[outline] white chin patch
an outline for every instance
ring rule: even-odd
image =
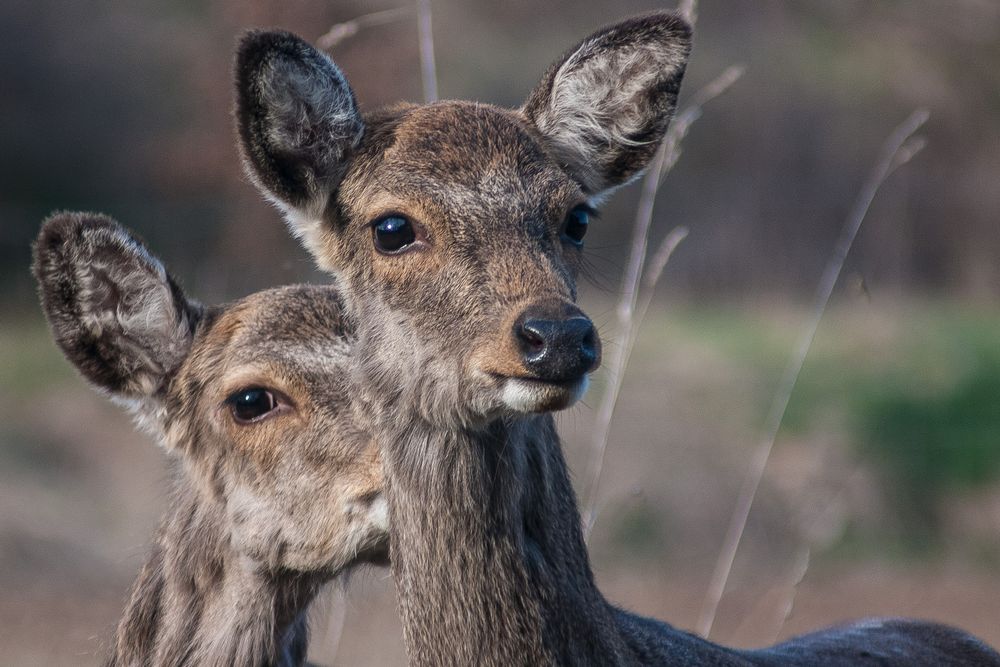
[[[589,385],[589,376],[585,376],[579,381],[570,385],[556,385],[537,381],[512,378],[508,378],[504,381],[501,398],[504,405],[513,411],[525,413],[550,411],[564,409],[571,406],[584,395]]]

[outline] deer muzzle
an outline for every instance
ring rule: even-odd
[[[600,364],[600,341],[593,323],[575,305],[559,302],[544,302],[527,307],[514,323],[512,332],[521,355],[521,361],[532,379],[543,382],[556,383],[572,383],[580,380]]]

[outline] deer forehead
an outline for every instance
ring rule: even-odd
[[[339,295],[332,288],[315,286],[294,286],[263,291],[212,312],[197,336],[191,353],[171,385],[174,399],[193,404],[205,401],[220,402],[233,392],[246,387],[259,386],[284,392],[304,409],[320,408],[329,413],[328,406],[344,404],[349,372],[351,341],[348,326],[343,317]]]
[[[458,101],[450,101],[412,108],[403,114],[394,132],[394,143],[385,151],[388,156],[414,166],[426,165],[440,176],[455,180],[466,180],[470,174],[496,164],[509,167],[524,163],[544,161],[546,156],[542,147],[530,130],[527,122],[513,112],[490,105]]]
[[[512,230],[517,223],[559,220],[568,207],[583,199],[579,188],[545,150],[532,128],[518,113],[488,105],[465,102],[445,102],[406,109],[393,118],[372,119],[369,137],[352,179],[362,187],[345,187],[343,199],[348,208],[367,221],[381,211],[395,207],[424,218],[424,224],[446,224],[451,231],[463,226],[497,224]]]

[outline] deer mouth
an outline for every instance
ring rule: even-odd
[[[585,393],[589,385],[589,375],[584,375],[573,380],[557,381],[548,381],[529,377],[507,376],[496,376],[501,384],[501,401],[508,408],[516,412],[527,413],[540,413],[566,409],[578,401]]]

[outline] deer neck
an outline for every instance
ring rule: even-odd
[[[625,652],[624,641],[615,628],[614,612],[594,584],[580,527],[579,513],[552,418],[548,415],[499,420],[477,430],[435,428],[415,419],[390,439],[385,461],[391,524],[391,560],[410,660],[414,664],[615,664]]]
[[[223,504],[187,483],[176,489],[174,507],[159,528],[154,547],[131,590],[130,599],[117,631],[114,652],[108,665],[165,664],[240,665],[296,665],[304,663],[307,643],[306,610],[322,582],[308,575],[269,572],[259,564],[236,552],[230,545]]]

